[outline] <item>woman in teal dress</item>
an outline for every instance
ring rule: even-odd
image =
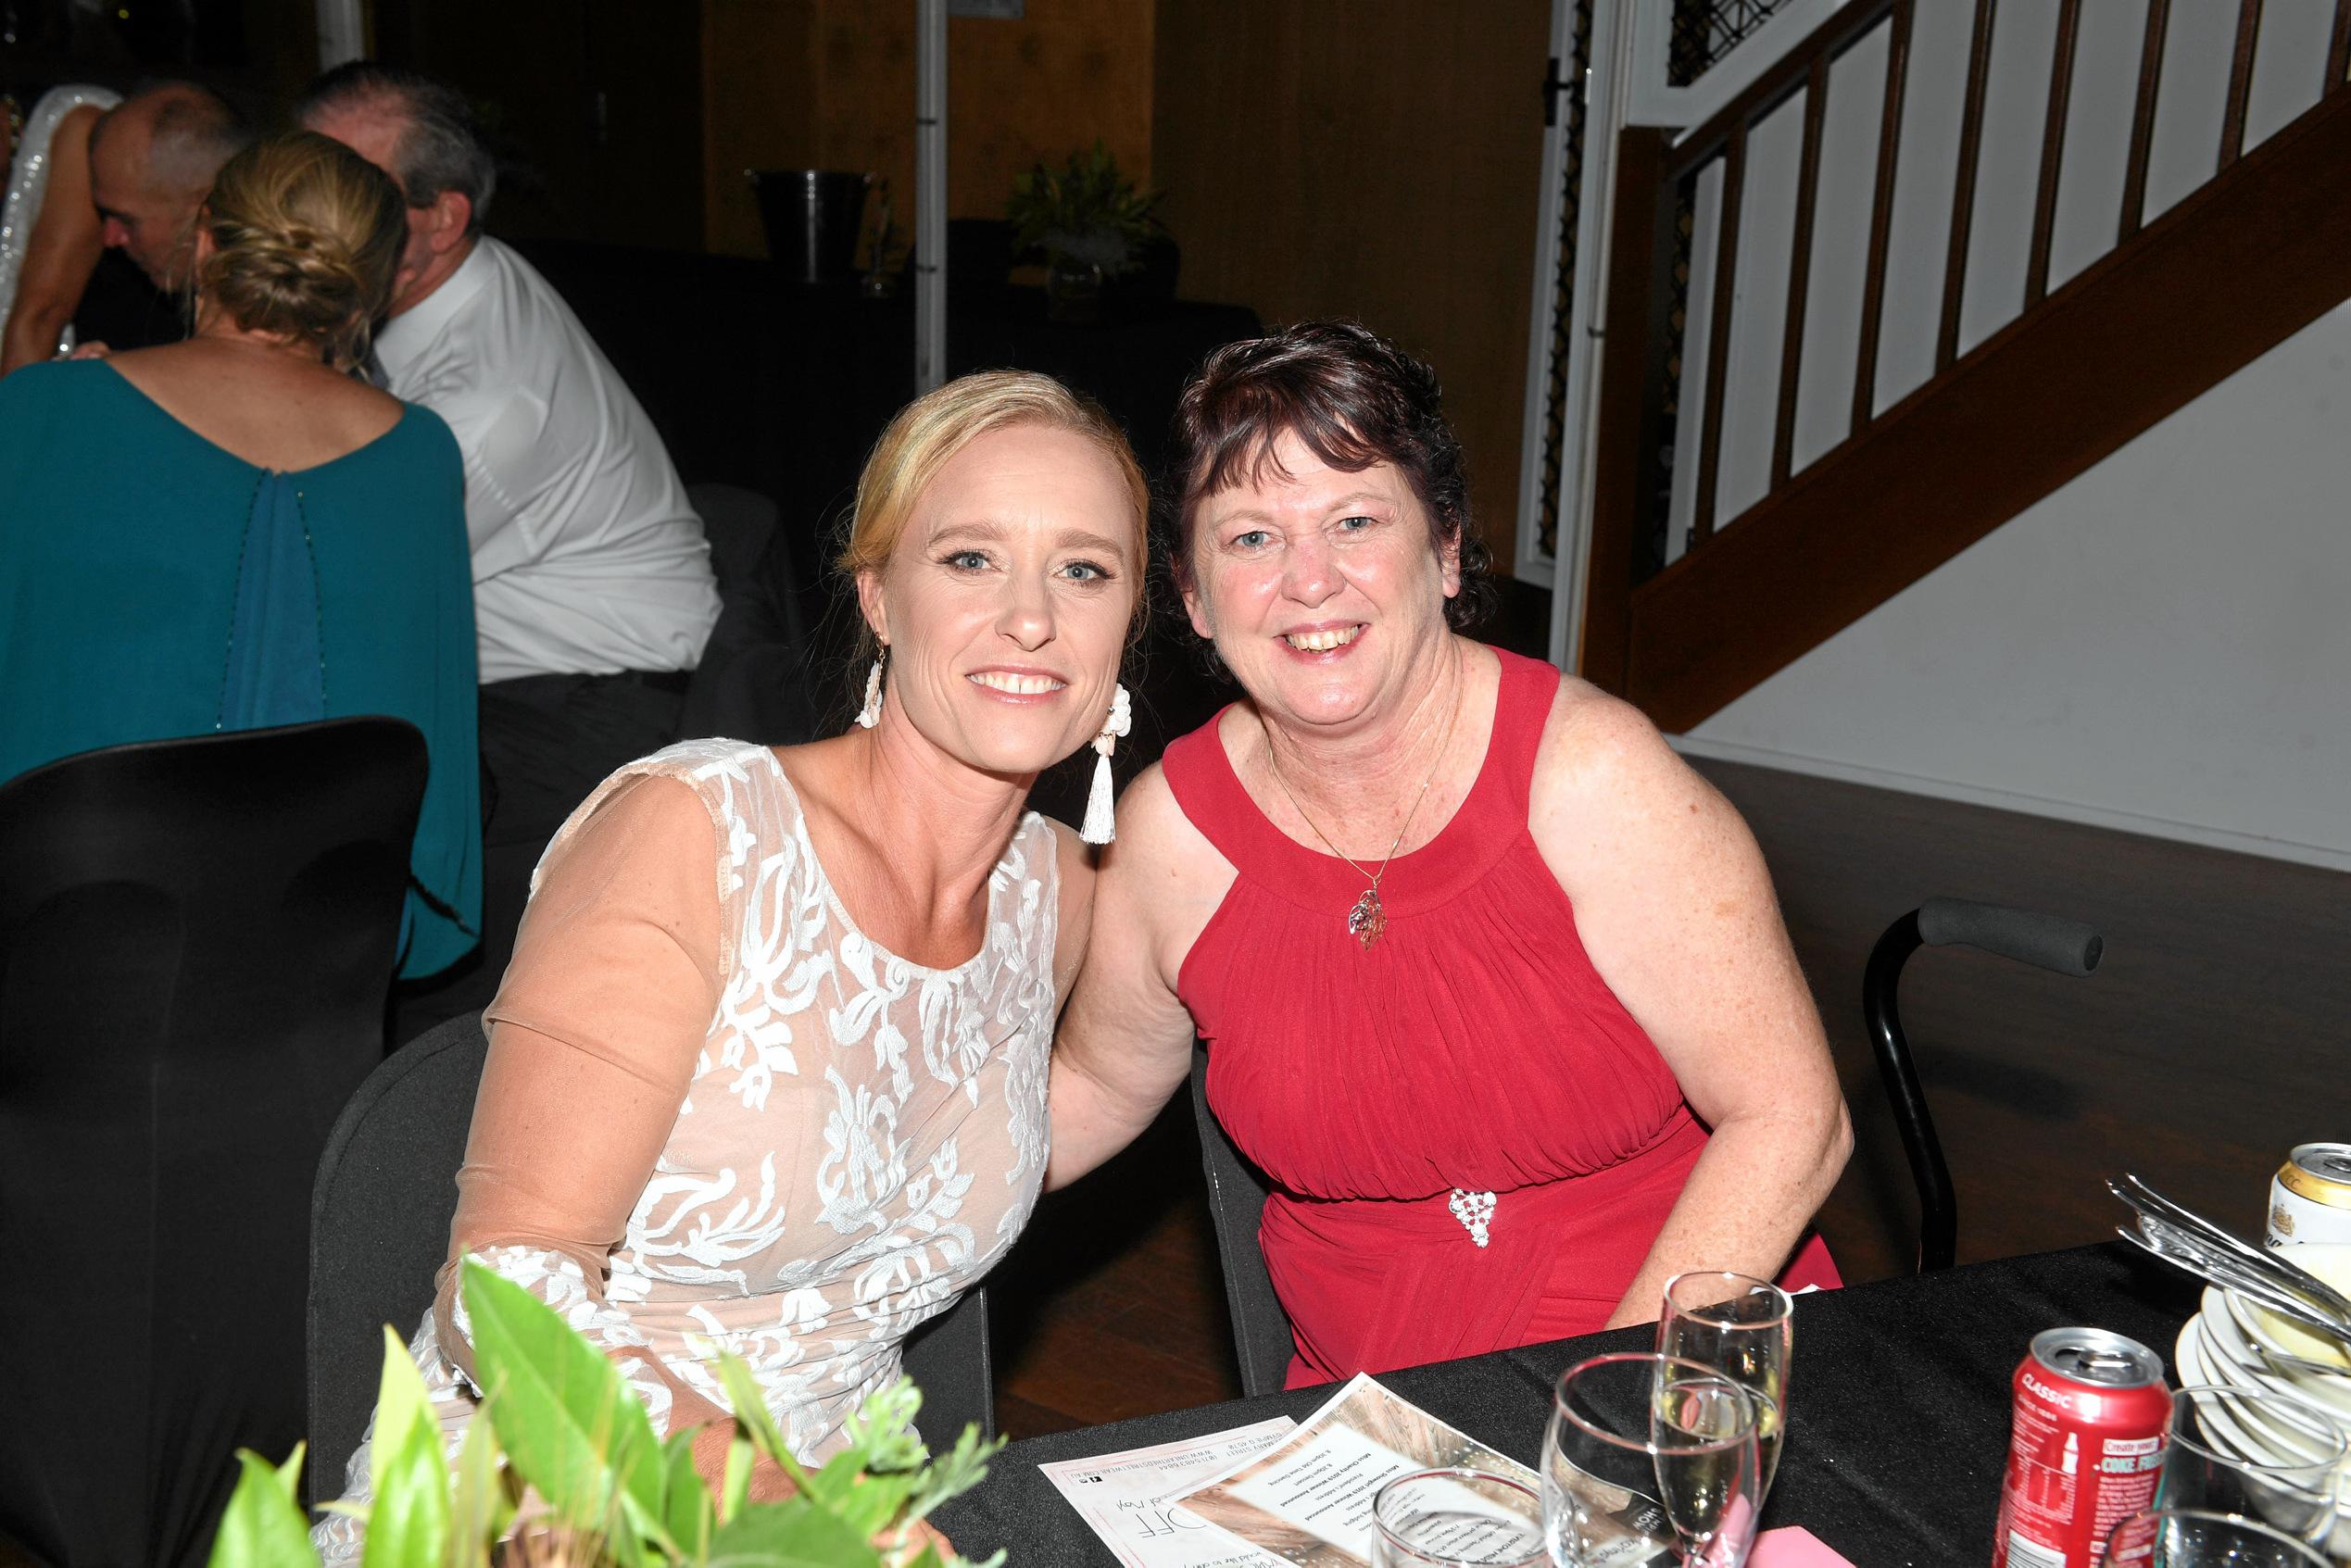
[[[446,967],[475,945],[481,901],[475,646],[459,450],[442,420],[352,377],[392,286],[407,234],[404,205],[387,176],[335,142],[298,132],[262,140],[226,165],[195,228],[195,332],[189,342],[96,361],[31,366],[0,383],[0,781],[58,757],[112,745],[361,714],[389,714],[416,723],[427,739],[432,767],[413,847],[400,973],[418,977]]]

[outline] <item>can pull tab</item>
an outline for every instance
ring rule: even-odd
[[[2084,1381],[2122,1386],[2131,1384],[2138,1377],[2137,1364],[2131,1356],[2108,1350],[2093,1348],[2081,1356],[2074,1370]]]

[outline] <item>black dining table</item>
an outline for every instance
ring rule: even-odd
[[[1798,1298],[1788,1398],[1788,1436],[1763,1522],[1766,1529],[1798,1524],[1860,1568],[1989,1563],[2009,1433],[2011,1377],[2033,1336],[2047,1327],[2090,1325],[2122,1333],[2158,1351],[2177,1382],[2171,1346],[2197,1302],[2198,1286],[2118,1242],[1980,1263]],[[1037,1468],[1042,1462],[1111,1453],[1225,1430],[1285,1414],[1303,1420],[1336,1390],[1329,1385],[1160,1414],[1015,1442],[998,1456],[982,1486],[937,1511],[933,1521],[974,1561],[1004,1548],[1014,1568],[1113,1565],[1118,1561]],[[1537,1461],[1555,1378],[1573,1362],[1603,1351],[1649,1348],[1654,1330],[1641,1326],[1385,1374],[1378,1379],[1397,1394],[1491,1447],[1532,1465]]]

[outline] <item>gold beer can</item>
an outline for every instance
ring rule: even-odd
[[[2318,1243],[2351,1243],[2351,1143],[2313,1143],[2295,1147],[2272,1180],[2266,1241],[2269,1248]]]

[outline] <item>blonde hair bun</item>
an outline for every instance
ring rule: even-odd
[[[224,164],[206,203],[202,223],[212,245],[196,276],[197,294],[224,311],[242,331],[270,333],[316,350],[323,360],[348,370],[365,358],[372,323],[387,307],[407,236],[406,210],[397,187],[387,175],[344,144],[310,132],[287,132],[260,139]]]

